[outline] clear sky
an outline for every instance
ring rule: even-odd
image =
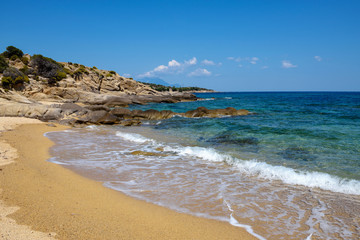
[[[182,0],[162,1],[75,1],[2,1],[0,6],[2,21],[0,35],[0,48],[3,52],[8,45],[13,45],[30,54],[42,54],[58,61],[70,61],[109,70],[115,70],[121,75],[130,76],[137,80],[143,77],[158,77],[170,83],[211,88],[220,91],[360,91],[360,1],[338,0],[290,0],[278,1],[274,0],[262,1],[253,0],[241,1]]]

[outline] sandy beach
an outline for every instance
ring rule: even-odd
[[[0,186],[1,190],[0,213],[0,233],[1,239],[53,239],[54,235],[56,239],[256,239],[243,229],[232,226],[228,223],[196,217],[180,213],[149,203],[131,198],[119,192],[104,187],[101,182],[97,182],[80,176],[60,166],[46,161],[50,156],[48,150],[53,144],[49,139],[43,136],[44,132],[64,130],[66,127],[58,125],[54,127],[38,121],[20,118],[16,118],[17,122],[8,118],[0,118],[1,139]]]

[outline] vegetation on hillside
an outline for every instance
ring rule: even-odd
[[[3,72],[7,67],[8,69],[8,64],[5,58],[5,56],[4,58],[1,54],[0,57],[0,73],[4,73]]]
[[[177,87],[173,86],[173,87],[156,84],[150,83],[140,82],[142,83],[149,86],[153,89],[157,91],[163,92],[173,90],[171,91],[183,92],[190,91],[188,92],[205,91],[213,91],[205,88],[195,87]]]
[[[25,83],[30,83],[29,79],[39,81],[41,80],[43,84],[56,85],[60,81],[68,76],[70,76],[76,80],[82,80],[87,75],[91,75],[91,79],[95,79],[98,85],[98,91],[100,91],[102,82],[105,80],[113,79],[120,76],[114,71],[99,70],[94,66],[90,68],[80,64],[71,62],[65,63],[60,63],[48,57],[38,54],[32,56],[23,53],[23,51],[13,46],[8,46],[4,52],[0,54],[0,71],[1,83],[0,87],[7,89],[23,89]],[[149,86],[154,90],[162,92],[171,90],[179,92],[190,91],[212,91],[204,88],[194,87],[170,87],[157,84],[147,83],[142,84]]]
[[[12,60],[15,60],[17,58],[21,58],[24,54],[21,50],[13,46],[8,46],[4,52],[2,54],[3,56]]]
[[[3,88],[8,89],[14,88],[16,89],[20,89],[24,83],[25,82],[29,82],[29,79],[24,73],[13,67],[7,67],[3,72],[3,76],[1,80],[1,81]]]
[[[53,84],[60,80],[64,78],[66,78],[66,73],[64,70],[63,66],[59,63],[52,59],[41,55],[34,55],[31,57],[30,66],[34,69],[34,73],[39,76],[46,78],[48,78],[48,82],[49,84]]]

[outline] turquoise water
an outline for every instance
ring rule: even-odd
[[[57,144],[51,150],[53,157],[50,161],[60,164],[87,177],[103,182],[105,186],[122,192],[131,196],[181,212],[222,221],[226,221],[235,226],[242,227],[259,239],[360,239],[360,231],[360,93],[227,93],[197,94],[201,101],[170,104],[153,104],[129,107],[135,109],[144,109],[170,110],[177,112],[183,112],[204,106],[210,109],[231,107],[250,110],[253,114],[245,116],[214,118],[187,118],[176,116],[168,120],[154,121],[144,121],[142,127],[102,126],[92,126],[45,134]],[[152,154],[132,154],[140,151]]]
[[[183,112],[202,106],[212,109],[231,106],[238,109],[243,108],[255,113],[254,115],[215,119],[195,119],[173,118],[153,127],[163,134],[176,136],[195,145],[215,148],[239,156],[243,159],[257,159],[273,165],[279,165],[301,170],[325,172],[343,178],[360,180],[360,93],[321,93],[311,92],[309,93],[229,93],[197,94],[198,97],[206,99],[205,101],[171,104],[154,104],[132,107],[143,109],[172,110],[176,112]]]

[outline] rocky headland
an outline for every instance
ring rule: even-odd
[[[188,117],[216,117],[230,115],[246,115],[250,113],[245,110],[237,110],[231,107],[224,109],[210,110],[203,107],[184,113],[175,113],[171,111],[165,111],[149,110],[145,111],[137,110],[131,110],[124,108],[132,104],[163,103],[174,103],[182,101],[197,101],[196,96],[190,92],[181,92],[171,91],[161,92],[154,89],[150,86],[119,75],[115,71],[101,70],[96,67],[88,67],[80,64],[68,62],[57,62],[50,58],[39,55],[24,54],[20,49],[10,46],[0,56],[0,116],[17,117],[25,117],[39,119],[43,121],[54,121],[64,124],[74,125],[79,124],[121,124],[127,126],[141,124],[141,120],[148,120],[167,119],[177,115]]]

